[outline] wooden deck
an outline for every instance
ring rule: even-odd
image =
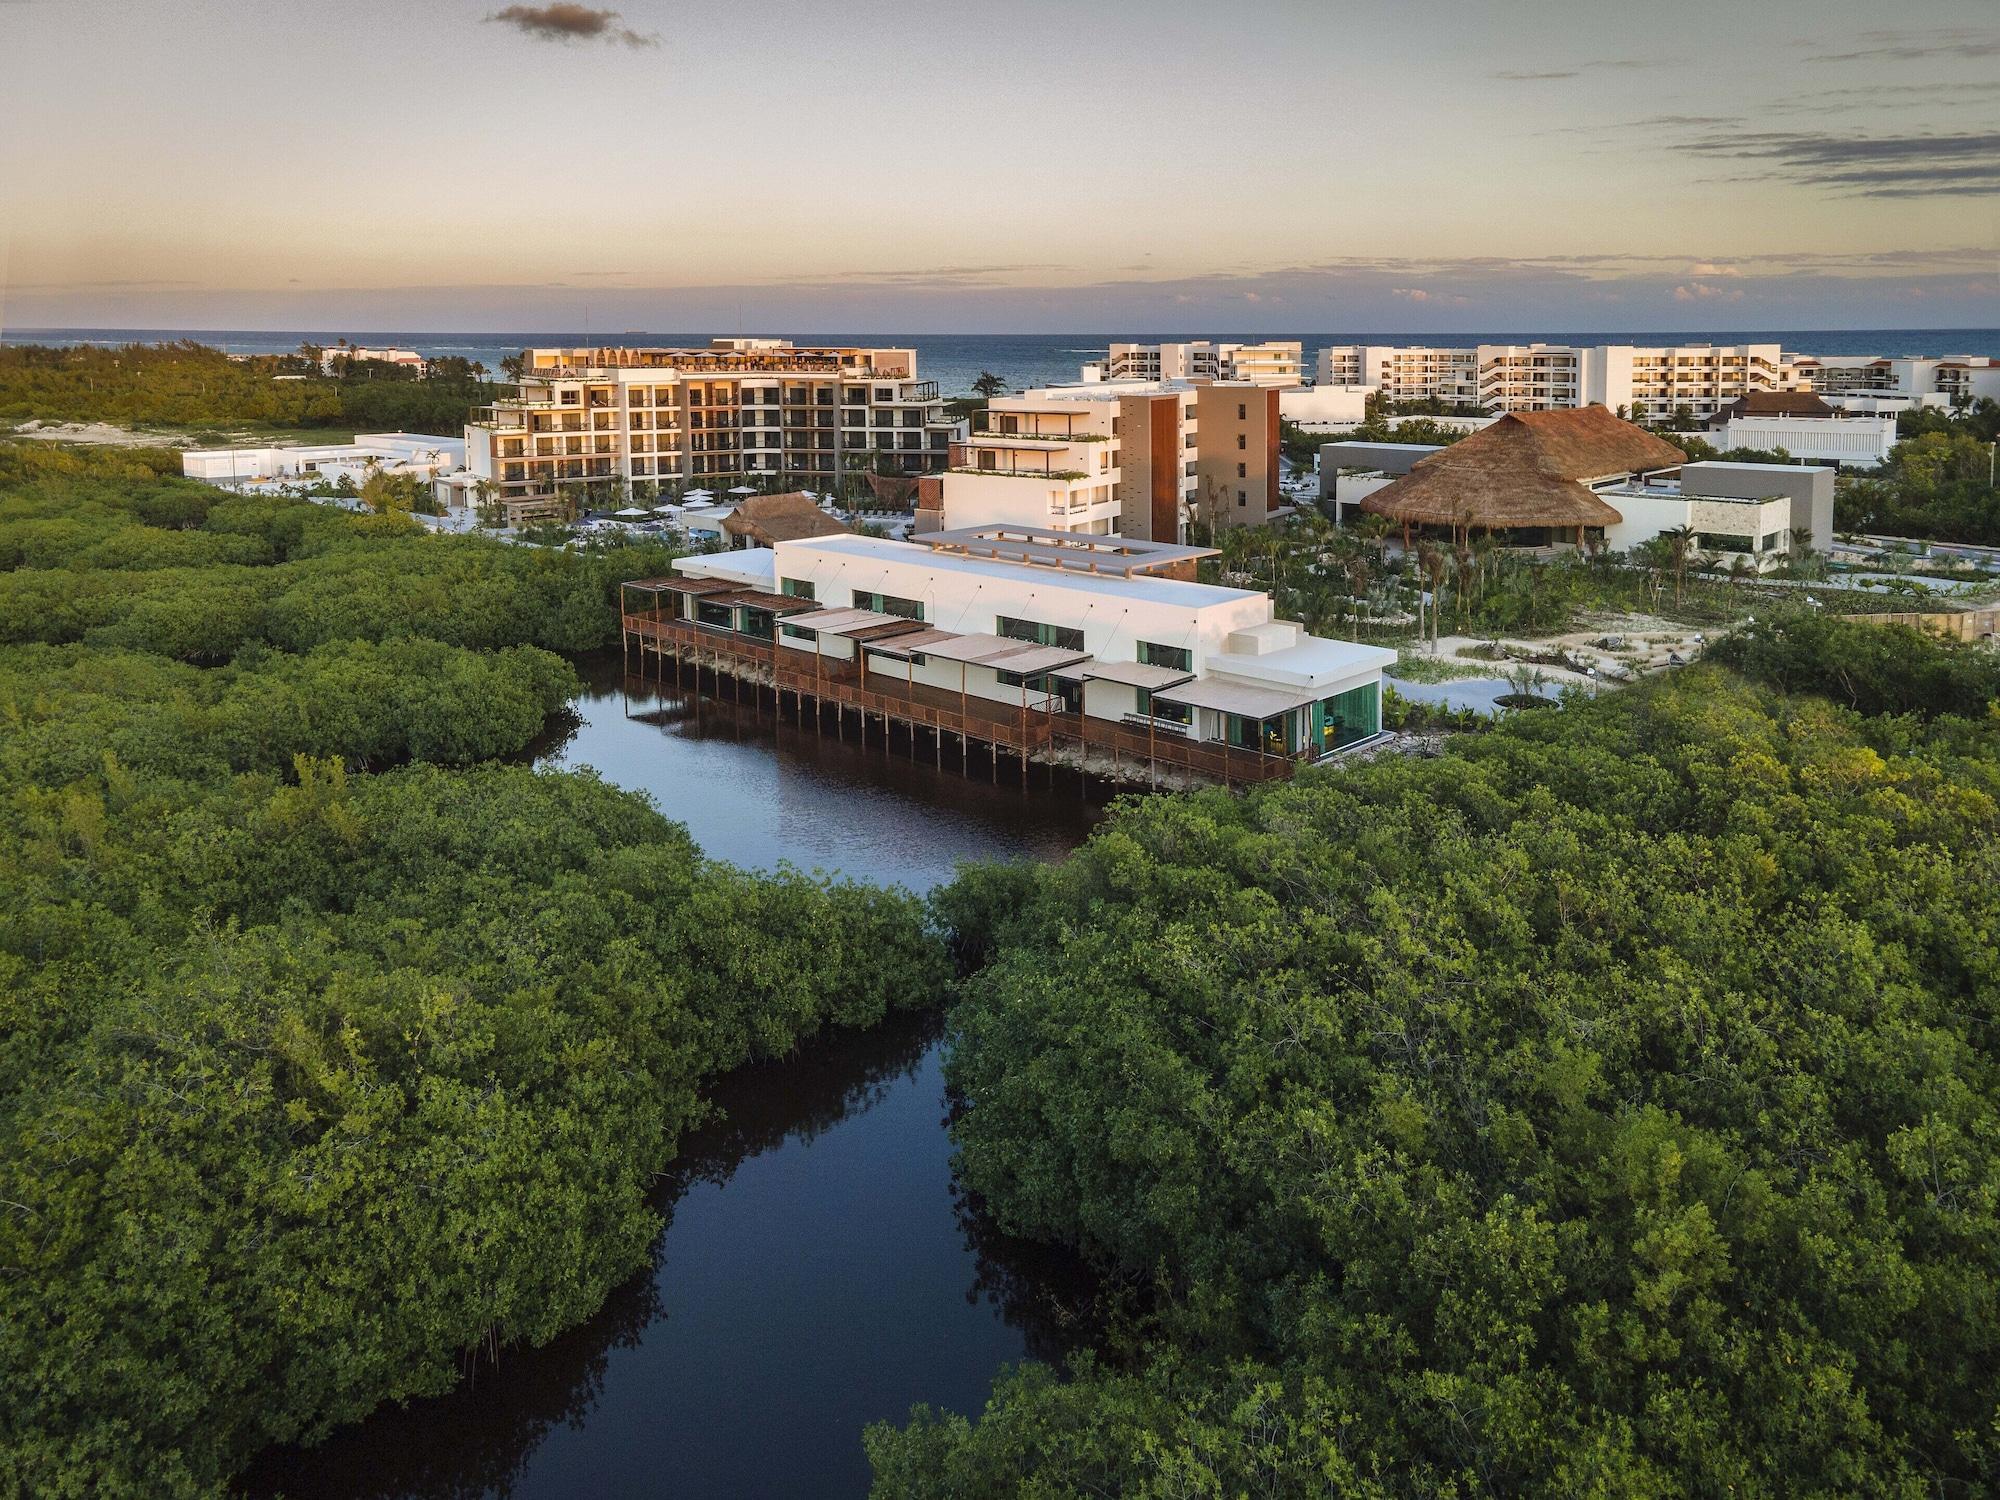
[[[1029,761],[1070,761],[1087,769],[1098,764],[1113,779],[1158,785],[1162,776],[1235,784],[1281,779],[1309,760],[1214,743],[1198,743],[1177,734],[1044,709],[1029,696],[1020,707],[897,678],[892,667],[863,670],[857,662],[828,660],[720,628],[649,614],[624,615],[624,644],[629,666],[636,652],[639,675],[704,668],[773,695],[781,712],[789,699],[794,713],[834,711],[836,729],[843,733],[846,713],[903,726],[913,737],[929,734],[940,765],[947,738],[959,741],[962,765],[973,744],[988,749],[995,777],[1001,753],[1016,758],[1024,784]]]

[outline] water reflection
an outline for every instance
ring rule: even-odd
[[[649,1270],[618,1290],[595,1318],[539,1350],[506,1350],[452,1395],[382,1412],[315,1449],[269,1452],[246,1486],[253,1495],[308,1497],[863,1494],[868,1484],[859,1435],[869,1421],[901,1419],[915,1402],[976,1413],[1001,1365],[1028,1357],[1058,1361],[1100,1324],[1096,1287],[1066,1255],[1004,1237],[956,1190],[950,1174],[937,1014],[899,1018],[869,1033],[826,1036],[795,1060],[747,1068],[719,1082],[712,1095],[723,1116],[687,1139],[657,1197],[667,1221]]]
[[[1083,839],[1102,813],[1104,789],[1065,770],[1032,767],[1030,790],[1023,792],[1017,772],[993,782],[983,759],[975,755],[971,776],[961,772],[948,746],[941,769],[928,750],[914,757],[899,731],[886,751],[877,725],[863,745],[850,721],[847,740],[793,724],[789,715],[713,692],[698,693],[627,674],[616,654],[577,660],[587,689],[533,751],[537,764],[568,768],[588,766],[619,785],[649,793],[667,815],[685,823],[705,852],[741,865],[772,869],[782,862],[923,890],[949,879],[958,860],[970,858],[1059,858]]]
[[[953,1182],[936,1012],[814,1041],[795,1059],[743,1069],[710,1089],[719,1117],[684,1140],[657,1193],[665,1223],[649,1269],[618,1290],[594,1319],[538,1350],[505,1350],[449,1396],[383,1411],[316,1448],[267,1452],[246,1487],[258,1496],[393,1497],[853,1494],[867,1490],[861,1431],[870,1421],[902,1419],[914,1403],[976,1413],[1001,1366],[1024,1358],[1059,1359],[1101,1323],[1096,1290],[1065,1255],[1001,1236]],[[612,782],[647,793],[711,855],[750,867],[797,866],[928,889],[966,858],[1058,857],[1081,841],[1102,810],[1070,777],[1025,793],[912,759],[788,726],[773,712],[628,678],[617,656],[579,661],[589,688],[534,752],[538,765],[593,768]]]

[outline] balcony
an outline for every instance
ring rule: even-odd
[[[1086,471],[1021,468],[951,467],[945,473],[1001,477],[1024,477],[1053,482],[1070,483],[1088,480],[1092,477]]]

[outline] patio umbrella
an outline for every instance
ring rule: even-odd
[[[706,499],[712,497],[713,492],[701,488],[697,488],[684,492],[683,499]]]
[[[738,495],[753,495],[759,493],[754,487],[746,486],[738,486],[729,490],[728,493]]]
[[[648,518],[652,513],[645,509],[634,507],[628,507],[615,512],[616,516],[623,518]]]

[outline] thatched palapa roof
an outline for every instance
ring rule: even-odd
[[[1672,444],[1615,416],[1600,404],[1575,409],[1507,414],[1483,429],[1419,461],[1408,474],[1361,499],[1361,508],[1406,524],[1488,529],[1605,527],[1622,521],[1622,514],[1591,491],[1585,483],[1686,463],[1686,455]]]
[[[722,523],[725,531],[733,536],[746,537],[755,545],[770,546],[777,542],[848,533],[848,527],[823,511],[802,492],[786,492],[772,495],[746,497]]]
[[[1709,427],[1719,427],[1732,417],[1784,416],[1818,418],[1835,418],[1840,414],[1819,396],[1809,391],[1787,392],[1750,392],[1720,407],[1709,420]]]

